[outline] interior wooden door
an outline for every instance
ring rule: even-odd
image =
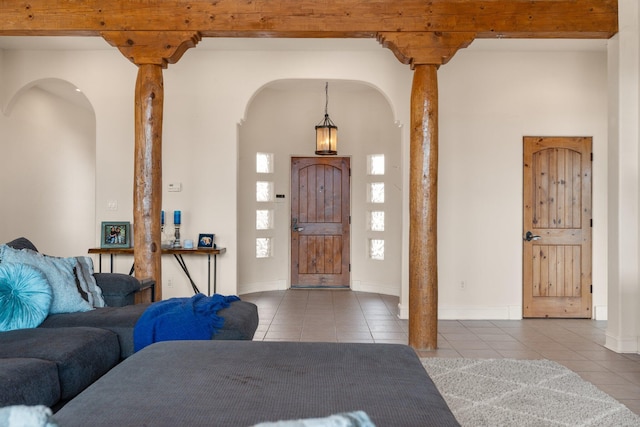
[[[592,139],[588,137],[524,137],[524,183],[523,260],[523,317],[586,318],[591,318],[591,261],[592,251],[591,214],[592,162],[591,153]]]
[[[291,173],[291,287],[330,287],[335,288],[350,287],[350,159],[342,157],[314,157],[312,158],[292,158]]]

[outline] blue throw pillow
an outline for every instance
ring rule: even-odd
[[[77,262],[75,258],[58,258],[44,255],[28,249],[16,250],[6,245],[0,245],[0,265],[7,263],[14,263],[27,264],[37,268],[43,272],[52,290],[52,301],[50,309],[50,314],[81,312],[92,310],[93,308],[81,295],[78,290],[74,273],[74,269]]]
[[[0,267],[0,331],[7,331],[17,329],[34,328],[40,325],[48,315],[52,300],[52,291],[44,274],[36,268],[26,264],[2,263]]]

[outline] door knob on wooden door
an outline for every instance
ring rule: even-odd
[[[525,237],[522,239],[526,241],[539,240],[541,239],[541,236],[537,235],[534,235],[531,231],[527,231]]]
[[[297,232],[305,230],[304,229],[304,227],[298,227],[297,225],[298,221],[297,218],[293,218],[292,221],[292,230]]]

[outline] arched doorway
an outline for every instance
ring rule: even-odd
[[[1,142],[3,153],[0,170],[0,180],[6,184],[2,188],[2,198],[8,203],[3,203],[1,208],[3,220],[0,224],[0,234],[4,241],[21,236],[29,237],[42,252],[63,256],[82,254],[94,243],[95,215],[96,122],[94,110],[87,99],[76,86],[64,80],[56,79],[44,79],[27,84],[13,96],[3,118],[3,137]]]
[[[277,80],[264,86],[253,98],[247,109],[246,119],[239,128],[238,269],[238,292],[242,294],[261,291],[287,289],[290,285],[290,175],[291,157],[314,157],[314,127],[324,116],[325,101],[324,80]],[[339,129],[338,156],[351,157],[351,289],[400,296],[401,270],[401,244],[402,205],[400,129],[395,123],[389,102],[380,91],[362,82],[329,80],[329,112]],[[371,201],[371,184],[385,184],[384,200]],[[370,169],[372,156],[383,156],[384,174],[371,173]],[[384,244],[384,256],[372,257],[371,245],[379,245]],[[264,201],[257,201],[256,192],[260,187],[273,194],[266,194]],[[371,219],[384,216],[381,227],[371,227]],[[256,169],[258,162],[270,164],[272,169]]]

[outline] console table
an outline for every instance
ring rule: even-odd
[[[176,260],[187,277],[195,293],[200,293],[199,289],[192,278],[182,255],[206,255],[208,258],[208,269],[207,273],[208,295],[211,295],[211,258],[213,255],[213,292],[215,295],[217,280],[217,255],[226,253],[226,248],[219,248],[195,248],[191,249],[179,248],[162,248],[161,255],[173,255]],[[102,254],[110,255],[110,271],[113,272],[114,266],[114,255],[133,255],[134,251],[133,248],[90,248],[88,251],[89,254],[99,254],[99,271],[102,272]],[[133,274],[134,268],[133,264],[128,274]]]

